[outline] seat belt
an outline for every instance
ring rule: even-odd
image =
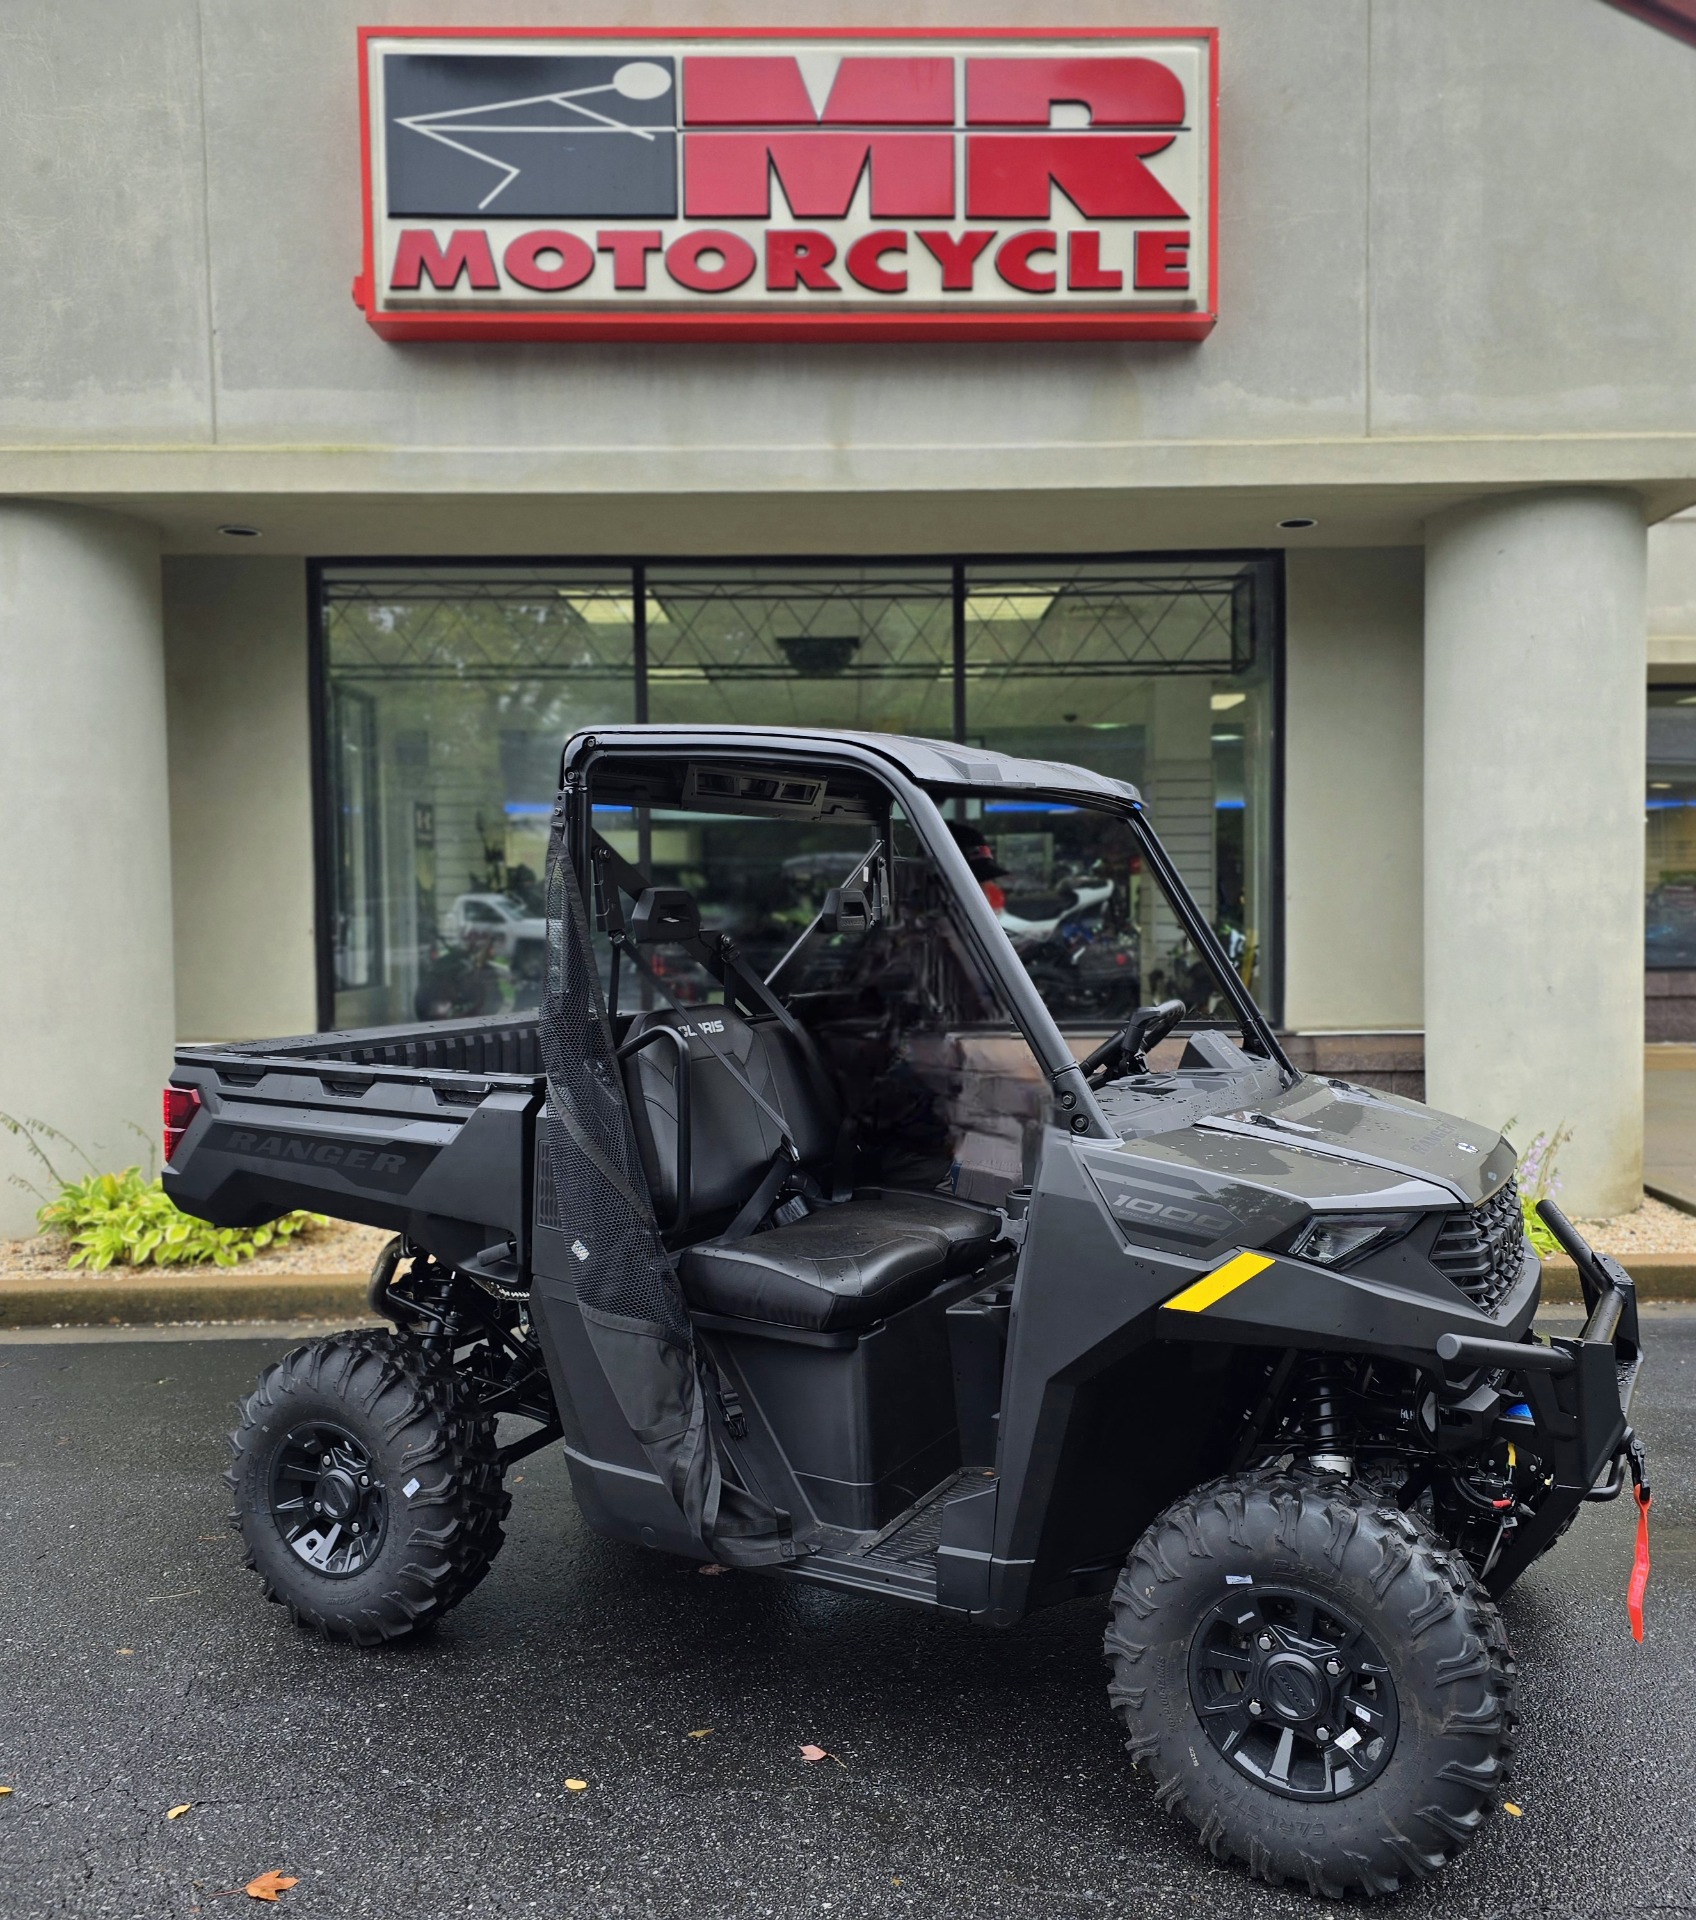
[[[735,1242],[751,1236],[770,1212],[793,1168],[781,1155],[774,1158],[759,1184],[729,1224],[722,1232],[703,1244],[714,1247]]]
[[[798,1043],[814,1072],[828,1079],[813,1037],[744,960],[727,935],[700,933],[693,941],[679,942],[706,965],[729,994],[725,972],[733,972],[748,1005],[777,1020]],[[611,937],[623,932],[623,916],[617,897],[619,888],[636,900],[653,882],[597,833],[592,854],[596,877],[598,917]],[[636,960],[634,945],[621,945],[639,969],[653,981],[654,976]]]

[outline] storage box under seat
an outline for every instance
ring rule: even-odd
[[[982,1287],[983,1276],[964,1275],[865,1330],[822,1333],[702,1314],[692,1315],[727,1384],[741,1389],[745,1408],[758,1409],[820,1523],[857,1530],[880,1528],[961,1467],[947,1313],[948,1305]]]

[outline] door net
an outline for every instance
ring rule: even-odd
[[[594,1351],[631,1430],[694,1531],[719,1560],[732,1564],[765,1564],[795,1556],[786,1517],[726,1477],[718,1431],[709,1416],[716,1383],[696,1344],[676,1274],[655,1220],[627,1107],[585,905],[562,820],[556,819],[549,847],[547,883],[548,953],[541,1032],[548,1093],[545,1145],[561,1228],[574,1258],[576,1303]]]

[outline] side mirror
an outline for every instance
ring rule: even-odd
[[[864,933],[875,923],[876,916],[869,892],[862,883],[830,888],[825,896],[820,915],[821,930],[834,933]]]

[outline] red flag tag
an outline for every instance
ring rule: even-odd
[[[1643,1604],[1651,1568],[1648,1518],[1651,1500],[1645,1489],[1640,1486],[1634,1488],[1639,1514],[1634,1560],[1628,1587],[1628,1613],[1634,1638],[1640,1644],[1644,1639],[1644,1625]]]

